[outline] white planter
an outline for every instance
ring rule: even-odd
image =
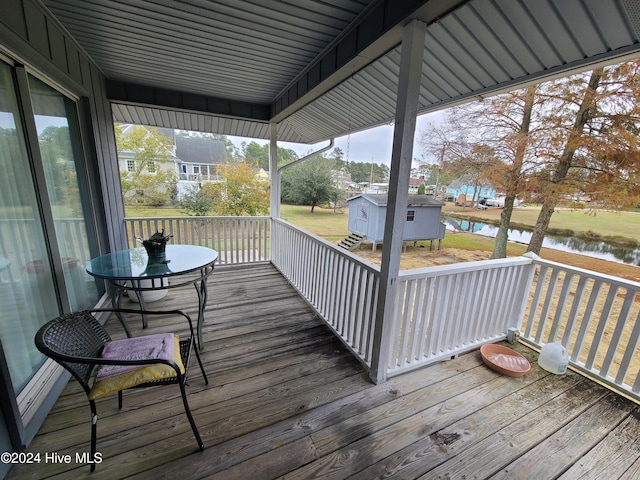
[[[157,301],[164,298],[168,293],[168,289],[158,289],[152,290],[139,292],[132,290],[128,290],[130,300],[134,302],[139,303],[138,295],[142,295],[142,298],[145,304],[151,302]],[[141,288],[152,288],[152,280],[142,280],[139,282]],[[158,285],[160,281],[162,285],[168,285],[168,280],[164,279],[160,280],[154,280],[154,285]]]

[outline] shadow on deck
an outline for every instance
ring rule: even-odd
[[[14,467],[8,478],[101,478],[269,479],[283,476],[288,479],[459,478],[640,478],[640,420],[637,405],[571,371],[562,377],[549,374],[536,365],[537,354],[520,344],[514,347],[532,361],[532,370],[522,378],[503,377],[484,366],[478,351],[389,380],[386,384],[373,385],[362,367],[272,266],[266,265],[218,270],[211,276],[202,355],[211,384],[205,386],[198,369],[192,367],[188,390],[189,401],[206,448],[200,453],[184,413],[177,386],[124,392],[124,408],[118,412],[116,396],[99,401],[98,448],[104,459],[93,474],[76,456],[89,451],[89,407],[76,382],[70,382],[28,450],[41,453],[41,463]],[[162,309],[195,305],[195,290],[177,289],[151,307]],[[150,325],[145,333],[185,329],[168,318]],[[45,454],[71,455],[71,462],[45,461]],[[138,318],[128,320],[135,336],[142,331]],[[109,329],[118,330],[117,321],[109,320]],[[196,318],[195,307],[184,310]]]

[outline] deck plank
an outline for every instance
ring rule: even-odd
[[[501,397],[497,391],[498,399],[466,416],[455,420],[449,425],[424,437],[380,462],[369,467],[353,478],[363,479],[389,475],[396,475],[408,478],[417,478],[446,461],[457,456],[464,450],[473,446],[493,433],[518,420],[521,415],[537,408],[564,391],[572,387],[582,379],[576,375],[563,377],[561,382],[556,382],[554,378],[538,370],[537,376],[530,382],[518,389],[514,389]]]
[[[567,422],[583,412],[606,394],[602,388],[591,382],[579,382],[575,388],[567,390],[536,409],[528,413],[515,422],[499,430],[470,447],[465,448],[463,452],[432,470],[426,476],[439,478],[469,478],[474,475],[486,479],[515,460],[519,456],[527,452],[539,442],[551,435]]]
[[[613,426],[627,417],[634,407],[627,402],[621,402],[617,395],[610,393],[603,401],[597,402],[554,434],[547,437],[534,448],[518,458],[491,478],[497,480],[519,478],[526,478],[528,472],[535,470],[539,478],[557,478],[570,466],[580,459],[599,441],[612,430]],[[580,442],[575,442],[576,438],[580,438]]]
[[[588,480],[623,478],[639,478],[631,474],[635,469],[637,473],[640,460],[640,412],[636,408],[630,415],[592,449],[562,475],[560,479],[567,480],[578,478]]]
[[[536,366],[537,354],[523,345],[512,346],[532,362],[532,370],[520,379],[502,376],[483,365],[478,350],[433,366],[392,377],[385,384],[374,385],[361,365],[271,265],[217,269],[209,280],[209,300],[205,315],[203,359],[210,383],[205,385],[200,371],[192,364],[187,392],[193,414],[206,448],[200,453],[186,418],[177,386],[125,392],[124,409],[118,410],[115,396],[99,400],[98,449],[105,459],[92,474],[87,465],[76,463],[75,454],[89,451],[89,409],[83,393],[73,380],[64,390],[28,451],[67,453],[74,457],[74,462],[18,466],[9,473],[8,479],[98,479],[131,478],[289,479],[464,478],[534,478],[635,478],[640,469],[640,414],[637,405],[572,372],[557,377]],[[196,292],[191,288],[171,290],[168,296],[152,305],[155,310],[182,308],[195,318]],[[127,317],[134,335],[167,331],[187,332],[183,319],[168,317],[154,319],[144,331],[138,315]],[[106,325],[110,331],[120,327],[112,318]],[[135,307],[135,303],[125,299],[122,306]]]
[[[491,404],[519,388],[526,382],[535,382],[535,376],[529,376],[518,379],[518,388],[512,378],[499,376],[485,367],[478,366],[475,376],[477,384],[469,378],[464,377],[447,380],[441,385],[417,391],[413,396],[416,400],[401,408],[391,408],[392,415],[386,415],[382,409],[366,412],[367,418],[352,419],[325,442],[321,442],[321,446],[326,445],[326,450],[321,450],[325,455],[319,460],[291,474],[291,478],[315,478],[314,476],[326,478],[350,478],[370,465],[383,460],[404,449],[433,435],[437,439],[436,433],[459,418],[463,418]],[[353,438],[354,422],[360,425],[357,440]],[[346,442],[341,442],[342,436],[346,437]],[[365,474],[363,478],[372,478]],[[334,446],[343,447],[336,450]]]

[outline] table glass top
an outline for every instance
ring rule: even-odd
[[[143,247],[113,252],[93,259],[88,262],[86,269],[89,274],[100,278],[118,280],[145,278],[157,278],[185,274],[213,264],[219,256],[215,250],[205,247],[189,245],[167,245],[164,260],[149,259],[146,251]]]

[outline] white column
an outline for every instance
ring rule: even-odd
[[[277,140],[277,124],[272,122],[270,125],[270,135],[269,158],[269,172],[271,185],[270,186],[270,214],[272,218],[280,218],[280,201],[281,193],[280,175],[278,171]]]
[[[389,354],[391,333],[395,327],[394,311],[397,292],[397,281],[400,268],[403,234],[407,208],[410,173],[413,156],[413,150],[425,41],[426,24],[414,19],[404,27],[401,51],[401,58],[390,173],[390,177],[381,265],[381,274],[379,295],[376,313],[376,319],[370,376],[375,383],[386,382],[386,366]]]

